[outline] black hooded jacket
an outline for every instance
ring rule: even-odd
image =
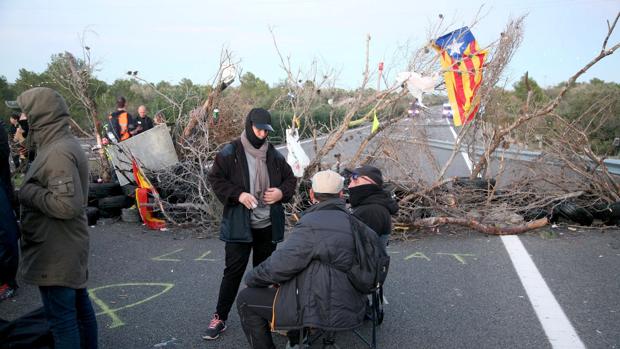
[[[349,189],[351,206],[353,210],[353,214],[375,231],[379,236],[390,234],[392,229],[391,219],[391,215],[397,213],[398,209],[398,203],[392,198],[390,194],[374,184],[368,184],[355,187]]]

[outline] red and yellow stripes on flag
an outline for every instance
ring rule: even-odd
[[[475,40],[468,44],[463,53],[462,59],[456,60],[451,57],[446,50],[440,50],[440,60],[444,76],[447,91],[453,114],[454,125],[459,126],[472,120],[477,112],[480,103],[480,99],[477,93],[482,81],[482,69],[487,54],[487,50],[479,51]]]

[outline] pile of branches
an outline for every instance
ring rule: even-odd
[[[482,108],[475,120],[460,129],[448,159],[439,161],[429,147],[427,128],[407,124],[402,106],[406,104],[407,86],[395,84],[374,90],[368,84],[377,74],[369,65],[370,35],[366,42],[366,62],[360,87],[344,106],[346,110],[342,119],[335,119],[331,113],[328,124],[318,124],[310,111],[334,84],[331,73],[320,74],[314,65],[309,74],[294,73],[289,59],[279,56],[287,77],[282,89],[283,94],[273,105],[280,110],[288,108],[302,127],[300,134],[312,129],[313,157],[298,185],[298,193],[287,209],[291,216],[307,207],[307,181],[316,171],[328,168],[339,170],[370,163],[384,169],[384,176],[394,183],[390,188],[399,200],[400,210],[395,220],[398,227],[415,228],[431,228],[447,224],[454,224],[471,228],[487,234],[517,234],[546,225],[558,209],[567,203],[590,206],[608,205],[620,200],[618,181],[605,167],[604,158],[591,151],[589,135],[604,121],[602,117],[583,126],[583,120],[569,121],[556,114],[555,110],[565,94],[580,76],[602,59],[614,53],[620,44],[607,48],[607,42],[618,20],[610,24],[600,53],[568,80],[556,98],[544,105],[534,105],[529,98],[518,111],[501,110],[501,97],[493,90],[501,81],[502,73],[522,40],[523,18],[510,21],[496,42],[489,46],[490,58],[485,66],[485,82],[480,89]],[[223,93],[224,87],[217,78],[207,99],[196,106],[189,115],[180,115],[172,132],[181,160],[177,166],[148,174],[161,192],[165,217],[175,224],[189,224],[202,227],[215,227],[221,218],[221,205],[211,190],[206,176],[218,149],[243,131],[245,116],[254,104],[235,93]],[[553,118],[564,126],[547,132],[543,154],[537,161],[523,162],[505,157],[504,152],[517,150],[513,135],[518,131],[525,132],[545,118]],[[346,141],[351,122],[356,119],[372,120],[371,115],[378,115],[380,125],[377,131],[364,133],[359,147],[346,159],[332,152]],[[405,69],[429,76],[440,69],[436,56],[425,47],[412,53]],[[470,163],[471,174],[467,177],[453,177],[449,175],[454,162],[461,158]],[[447,24],[442,22],[428,36],[433,38],[446,31]],[[494,120],[502,113],[511,115],[507,125],[498,125]],[[402,230],[405,238],[409,230]],[[214,110],[220,110],[217,119]],[[320,135],[326,138],[319,143]]]

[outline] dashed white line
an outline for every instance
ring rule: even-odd
[[[560,305],[555,298],[518,236],[502,236],[501,238],[536,314],[543,328],[552,347],[558,349],[580,349],[585,347]]]
[[[470,174],[473,169],[473,165],[467,153],[461,150],[461,154],[470,172]],[[451,131],[456,142],[458,138],[458,136],[452,125],[448,119],[444,119],[448,125],[450,130]]]

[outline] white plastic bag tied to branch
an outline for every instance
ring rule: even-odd
[[[299,178],[303,177],[304,172],[305,168],[309,165],[310,161],[307,155],[303,149],[299,141],[299,137],[298,132],[296,128],[290,128],[286,130],[286,140],[288,153],[287,158],[287,162],[291,167],[295,176]]]
[[[397,75],[396,79],[399,84],[406,83],[408,89],[411,95],[416,98],[420,105],[426,108],[422,102],[422,97],[423,93],[432,93],[437,85],[439,78],[439,73],[435,72],[430,76],[424,76],[416,72],[402,72]]]

